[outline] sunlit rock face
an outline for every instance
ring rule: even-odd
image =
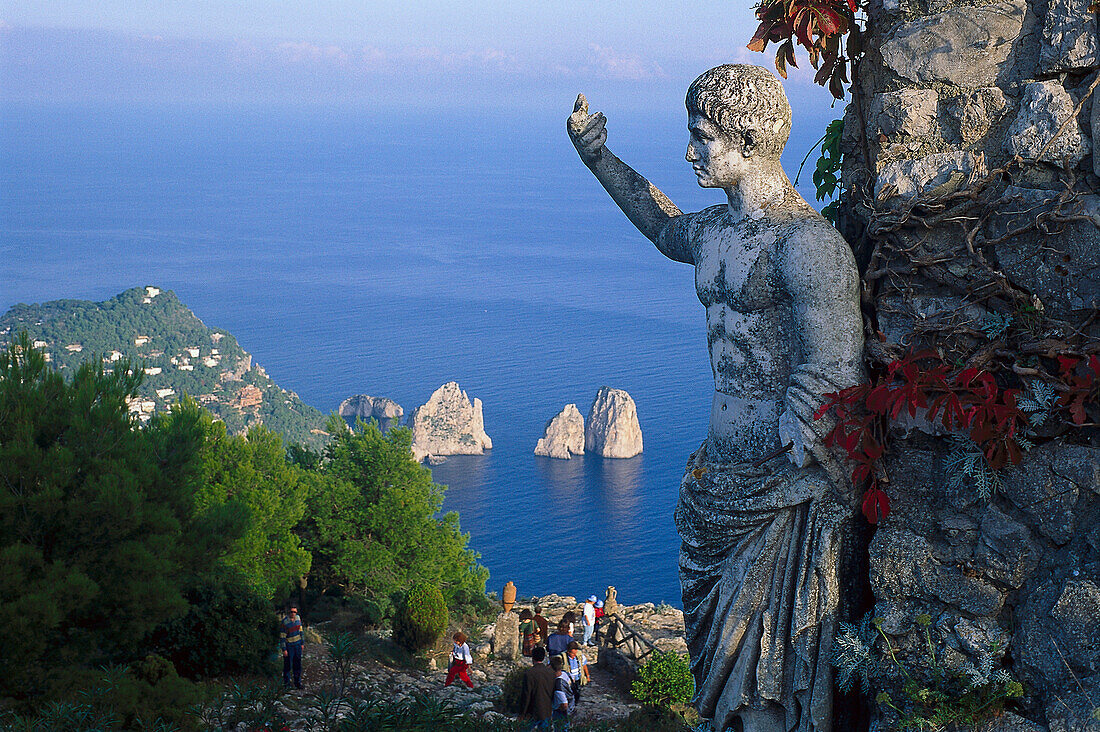
[[[365,420],[374,419],[383,420],[398,419],[405,415],[403,408],[393,400],[385,397],[373,397],[366,395],[357,395],[347,398],[339,405],[338,414],[346,419],[357,418]]]
[[[413,411],[406,422],[412,431],[412,450],[416,460],[422,460],[430,456],[465,455],[479,455],[492,447],[492,441],[485,432],[482,403],[480,399],[471,400],[456,382],[448,382],[437,389],[426,403]]]
[[[631,396],[625,391],[604,386],[598,392],[589,412],[585,434],[585,449],[590,453],[610,458],[628,458],[640,454],[643,450],[642,436],[635,403]]]
[[[574,455],[583,455],[585,451],[585,441],[584,420],[575,404],[567,404],[562,411],[548,422],[544,435],[538,442],[534,450],[535,455],[564,459],[568,459]]]

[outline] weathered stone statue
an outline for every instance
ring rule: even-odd
[[[691,84],[686,99],[690,137],[686,155],[703,187],[723,188],[728,202],[684,215],[666,196],[605,148],[605,116],[589,114],[582,94],[568,120],[568,132],[584,162],[631,221],[667,258],[694,265],[697,294],[706,310],[708,340],[715,385],[707,440],[692,456],[682,483],[675,519],[682,538],[680,569],[689,650],[696,683],[695,705],[717,730],[738,729],[747,732],[826,732],[831,728],[832,676],[829,659],[836,624],[840,527],[851,511],[836,493],[844,474],[821,444],[829,425],[811,418],[823,395],[861,380],[862,327],[858,301],[858,275],[851,250],[838,232],[798,195],[779,165],[790,129],[791,109],[778,80],[761,67],[728,64],[706,72]]]

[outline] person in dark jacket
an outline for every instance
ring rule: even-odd
[[[530,717],[532,721],[529,730],[540,729],[550,729],[553,697],[557,674],[545,663],[546,651],[541,645],[533,649],[531,658],[533,665],[525,670],[523,678],[520,707],[522,717]]]
[[[549,620],[542,615],[542,608],[540,605],[536,605],[534,611],[534,620],[539,629],[541,639],[541,643],[547,643],[549,636]]]

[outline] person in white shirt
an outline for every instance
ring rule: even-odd
[[[445,686],[449,686],[457,676],[472,690],[473,685],[468,674],[468,669],[472,663],[472,655],[469,647],[466,642],[467,636],[459,630],[453,637],[454,643],[446,679]]]
[[[582,613],[583,639],[583,645],[594,645],[591,640],[594,632],[596,618],[595,609],[595,603],[597,598],[593,595],[588,598],[584,605]]]

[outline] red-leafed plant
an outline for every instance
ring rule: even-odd
[[[1059,405],[1067,408],[1073,423],[1079,426],[1085,425],[1088,419],[1086,412],[1086,404],[1100,402],[1100,357],[1094,354],[1088,360],[1064,356],[1058,356],[1060,376],[1068,388],[1059,398]]]
[[[860,53],[861,35],[855,16],[858,9],[856,0],[762,0],[756,8],[756,15],[760,23],[748,46],[750,50],[763,52],[769,43],[779,43],[774,64],[781,76],[787,79],[787,66],[797,67],[795,56],[795,42],[806,49],[812,67],[817,70],[814,81],[821,85],[827,85],[835,98],[840,99],[844,93],[843,85],[848,82],[848,64]],[[845,53],[841,53],[841,42],[847,34]]]
[[[871,524],[877,524],[880,520],[888,515],[890,510],[890,504],[886,493],[878,487],[877,482],[873,482],[863,496],[861,508],[864,515]]]
[[[973,368],[954,373],[935,351],[924,351],[910,354],[892,363],[873,381],[825,395],[826,400],[814,415],[819,419],[831,410],[837,422],[825,439],[826,446],[842,448],[853,463],[852,479],[857,486],[872,481],[863,498],[862,510],[872,524],[889,513],[889,500],[880,487],[881,462],[889,423],[905,413],[914,418],[921,414],[930,422],[937,423],[949,432],[966,434],[981,452],[990,469],[997,471],[1010,464],[1019,464],[1022,458],[1022,448],[1030,444],[1025,435],[1032,423],[1028,412],[1017,403],[1018,389],[1002,387],[990,372]],[[1059,356],[1063,392],[1058,401],[1076,425],[1085,425],[1088,418],[1086,410],[1100,402],[1100,358],[1094,355],[1087,359]]]

